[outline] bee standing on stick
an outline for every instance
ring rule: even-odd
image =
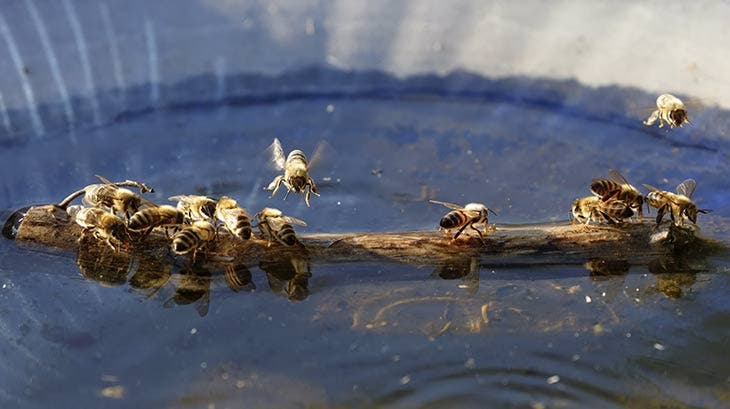
[[[292,224],[297,224],[301,226],[307,226],[305,222],[295,217],[283,215],[279,209],[269,208],[265,208],[256,215],[259,221],[257,225],[262,235],[268,239],[270,245],[270,240],[273,239],[282,244],[288,246],[292,246],[299,242],[294,231]]]
[[[243,240],[247,240],[251,238],[252,230],[250,218],[246,210],[238,205],[235,199],[225,196],[219,198],[215,211],[215,216],[217,220],[221,222],[228,231],[235,237]]]
[[[609,169],[609,179],[601,178],[593,179],[590,189],[592,193],[599,197],[602,202],[607,202],[613,200],[618,200],[623,202],[631,208],[632,212],[636,212],[637,220],[643,220],[643,197],[642,193],[627,181],[623,176],[613,169]],[[610,206],[618,209],[619,206],[614,205]],[[621,211],[616,214],[622,214],[625,212]]]
[[[110,210],[110,212],[123,214],[128,222],[131,215],[137,212],[142,205],[142,198],[124,187],[135,187],[139,189],[140,193],[155,192],[152,188],[143,183],[127,180],[123,182],[111,182],[105,178],[98,175],[96,177],[100,179],[103,183],[89,185],[71,194],[56,205],[56,207],[66,210],[69,204],[78,196],[84,195],[82,202],[87,206]]]
[[[659,128],[664,127],[665,123],[669,125],[669,129],[676,127],[681,127],[686,123],[690,123],[684,103],[678,98],[670,94],[662,94],[657,97],[656,102],[657,109],[652,112],[651,114],[643,123],[648,126],[652,126],[659,119]]]
[[[276,137],[268,149],[271,153],[273,163],[277,170],[284,171],[284,174],[276,177],[264,190],[272,190],[271,197],[275,196],[282,183],[287,188],[287,192],[284,198],[285,200],[290,192],[303,193],[305,202],[308,207],[310,206],[309,199],[311,194],[320,197],[313,179],[309,176],[309,170],[312,164],[317,162],[320,158],[326,145],[323,143],[318,144],[309,162],[302,150],[293,150],[285,157],[283,149],[279,140]]]
[[[168,205],[162,205],[160,206],[150,207],[139,211],[133,214],[130,219],[128,226],[130,231],[140,231],[144,230],[142,237],[148,236],[155,227],[175,227],[184,224],[185,214],[175,207]]]
[[[496,213],[481,203],[469,203],[464,206],[448,202],[429,200],[429,202],[436,204],[440,204],[453,210],[442,217],[439,224],[444,230],[459,229],[451,241],[456,240],[466,227],[468,227],[477,232],[483,244],[486,244],[482,232],[474,226],[480,224],[484,225],[485,231],[488,230],[488,213],[490,212],[496,216]]]
[[[698,209],[695,203],[691,200],[691,196],[696,187],[696,181],[693,179],[688,179],[677,185],[676,194],[668,191],[661,190],[645,183],[643,186],[650,191],[646,198],[647,204],[658,209],[656,221],[658,226],[662,221],[664,216],[668,211],[672,221],[678,226],[683,226],[684,219],[688,219],[694,224],[696,224],[698,213],[708,213],[712,210],[704,209]]]
[[[216,201],[206,196],[192,195],[178,195],[167,198],[171,201],[177,201],[177,209],[184,213],[187,220],[191,222],[200,221],[215,221]]]
[[[74,218],[75,222],[84,229],[82,235],[91,232],[96,239],[102,240],[115,251],[118,250],[113,243],[123,244],[128,243],[131,239],[125,223],[117,216],[99,208],[92,207],[88,208],[80,206],[70,206],[68,210],[69,215]]]
[[[590,222],[599,223],[605,221],[610,224],[620,223],[625,219],[633,216],[634,212],[628,204],[622,200],[612,199],[604,201],[598,196],[587,196],[589,197],[579,198],[574,200],[571,208],[573,219],[571,224],[580,223],[589,224]]]
[[[192,224],[184,226],[181,230],[174,234],[172,242],[172,249],[174,253],[182,255],[192,252],[193,263],[194,262],[198,251],[214,239],[216,235],[215,227],[208,221],[194,221]]]

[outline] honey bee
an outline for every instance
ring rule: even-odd
[[[666,122],[670,128],[681,127],[686,123],[690,123],[684,103],[678,98],[670,94],[662,94],[657,97],[656,102],[657,107],[643,123],[648,126],[652,126],[659,119],[659,128],[663,127]]]
[[[257,214],[258,223],[257,225],[263,236],[270,240],[273,239],[286,246],[294,246],[298,241],[292,223],[302,226],[307,226],[305,222],[297,218],[283,215],[280,210],[273,208],[265,208]]]
[[[117,250],[113,242],[123,244],[131,240],[125,223],[117,216],[102,209],[93,207],[89,208],[73,206],[73,210],[70,214],[72,213],[76,223],[83,228],[83,234],[91,232],[96,239],[103,240],[114,250]]]
[[[213,221],[215,217],[216,203],[213,199],[205,196],[193,195],[180,195],[169,197],[168,200],[173,201],[177,201],[177,209],[183,212],[188,220],[192,222],[199,221]]]
[[[147,185],[143,183],[127,180],[123,182],[112,182],[98,175],[97,176],[103,183],[89,185],[73,193],[60,202],[55,206],[65,210],[70,203],[78,196],[84,195],[82,202],[87,206],[110,210],[114,214],[119,213],[123,214],[128,222],[131,215],[139,210],[144,200],[138,195],[122,186],[130,186],[139,188],[141,193],[150,192],[155,191]]]
[[[313,179],[309,175],[310,162],[308,162],[304,153],[300,150],[292,150],[286,158],[279,139],[275,138],[269,149],[272,153],[272,159],[277,170],[283,170],[284,174],[276,177],[264,190],[272,190],[270,198],[276,195],[276,194],[282,183],[288,190],[284,198],[285,200],[291,191],[298,193],[304,193],[304,201],[309,208],[310,193],[320,197]],[[317,148],[312,156],[313,163],[320,155],[322,145],[320,144]]]
[[[173,235],[172,244],[172,249],[174,253],[182,255],[192,252],[194,261],[198,251],[205,245],[215,238],[215,229],[211,223],[207,221],[194,221],[191,225],[186,225],[180,230]]]
[[[233,199],[227,196],[223,196],[219,198],[215,211],[215,217],[236,237],[245,240],[247,240],[251,238],[252,229],[249,215],[244,208],[238,206],[237,202]]]
[[[614,199],[610,199],[607,201],[602,201],[598,196],[589,196],[587,197],[575,199],[572,204],[573,225],[577,222],[587,224],[591,222],[600,223],[604,221],[610,224],[620,223],[625,219],[633,216],[634,212],[628,204],[620,200]]]
[[[184,223],[184,213],[175,207],[168,205],[160,205],[162,206],[151,207],[141,210],[133,214],[130,219],[128,224],[129,230],[136,231],[146,230],[142,236],[147,236],[156,227],[176,226]]]
[[[682,226],[685,218],[689,220],[695,225],[698,213],[708,213],[712,210],[704,209],[698,209],[695,203],[691,200],[691,196],[696,187],[696,181],[693,179],[687,179],[678,185],[675,193],[658,189],[648,184],[642,185],[651,192],[646,196],[646,201],[648,205],[658,209],[656,221],[658,226],[662,221],[664,216],[668,210],[671,220],[678,226]]]
[[[610,200],[619,200],[627,204],[636,213],[638,221],[643,219],[643,197],[642,193],[627,181],[623,176],[613,169],[609,169],[609,179],[601,178],[592,179],[591,188],[591,192],[600,197],[601,201],[606,202]]]
[[[453,210],[442,217],[439,224],[441,228],[447,230],[459,228],[453,239],[455,241],[467,226],[478,233],[483,244],[485,244],[483,236],[481,231],[474,226],[483,223],[486,232],[488,228],[488,213],[490,212],[496,216],[496,213],[481,203],[469,203],[464,206],[447,202],[432,200],[428,201],[435,204],[440,204]]]

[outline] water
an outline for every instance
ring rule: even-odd
[[[683,256],[636,266],[610,258],[561,263],[511,260],[474,266],[469,258],[444,266],[373,263],[312,264],[306,272],[282,265],[250,265],[238,271],[236,286],[226,281],[223,271],[190,270],[182,260],[147,261],[110,266],[67,252],[4,240],[0,242],[0,401],[4,407],[259,407],[263,408],[406,407],[730,407],[730,360],[726,353],[730,315],[730,258],[725,254]],[[16,141],[0,150],[4,209],[57,201],[101,174],[111,179],[140,179],[156,187],[155,202],[180,193],[228,194],[253,211],[272,205],[309,222],[301,233],[433,229],[445,209],[426,203],[429,198],[458,202],[480,201],[497,211],[496,223],[515,223],[565,220],[572,199],[588,194],[589,181],[615,167],[635,184],[646,183],[669,189],[688,176],[697,179],[696,202],[714,213],[699,216],[703,234],[728,242],[728,139],[721,126],[728,114],[711,108],[696,113],[693,127],[668,132],[645,128],[629,106],[637,99],[653,102],[653,97],[628,88],[586,89],[574,83],[525,79],[491,80],[463,74],[398,80],[376,73],[304,72],[260,80],[262,92],[255,98],[233,97],[223,103],[196,103],[128,113],[108,124],[77,132],[75,146],[65,133],[45,142]],[[322,193],[308,209],[299,197],[269,199],[262,189],[276,175],[262,154],[276,135],[287,151],[298,147],[310,153],[321,139],[330,143],[329,154],[312,170]],[[288,93],[286,85],[319,78],[334,79],[332,90]]]

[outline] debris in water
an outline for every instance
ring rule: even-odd
[[[560,377],[558,375],[554,375],[547,378],[547,383],[552,385],[553,384],[557,383],[560,381]]]
[[[654,346],[655,349],[659,351],[664,351],[666,349],[665,346],[659,343],[655,343]]]
[[[107,398],[116,399],[123,399],[125,392],[125,388],[119,384],[118,386],[114,386],[103,388],[100,392],[100,396]]]
[[[411,380],[410,376],[406,375],[407,376],[403,376],[400,380],[400,384],[402,385],[405,385],[409,383]]]

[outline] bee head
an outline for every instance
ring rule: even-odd
[[[214,220],[216,207],[216,202],[212,201],[206,201],[206,203],[201,206],[201,212],[208,217]]]
[[[681,109],[677,109],[673,110],[670,114],[670,117],[674,122],[676,126],[680,126],[680,127],[686,122],[688,122],[687,111],[684,109],[679,108]]]
[[[141,206],[141,198],[135,195],[130,195],[132,196],[128,196],[126,204],[126,210],[130,212],[131,213],[136,213],[139,209]]]
[[[305,187],[307,184],[307,180],[306,176],[302,175],[294,175],[296,176],[291,176],[288,181],[292,189],[293,190],[298,193],[304,191]]]

